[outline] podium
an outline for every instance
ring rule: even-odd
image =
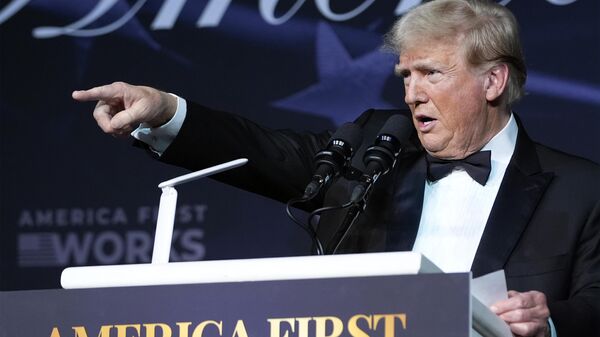
[[[244,164],[246,160],[242,159],[196,172],[161,183],[162,190],[152,264],[77,267],[65,269],[60,280],[64,289],[6,292],[0,292],[0,337],[66,337],[313,337],[421,337],[512,336],[503,322],[471,295],[471,273],[446,274],[420,254],[412,252],[378,253],[169,263],[169,255],[177,195],[175,185]]]
[[[63,274],[63,286],[81,289],[65,289],[0,292],[0,337],[28,336],[123,337],[329,337],[474,336],[500,336],[493,326],[486,326],[486,320],[497,317],[474,304],[478,301],[470,295],[471,273],[444,274],[418,253],[400,252],[258,259],[169,263],[157,265],[129,265],[67,268]],[[90,288],[95,281],[100,288]],[[183,275],[189,278],[175,278]]]

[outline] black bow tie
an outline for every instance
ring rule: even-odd
[[[436,158],[427,153],[426,157],[428,165],[427,174],[428,180],[434,182],[446,176],[456,168],[462,168],[476,181],[483,186],[486,184],[491,170],[491,151],[479,151],[463,159],[457,160],[447,160]]]

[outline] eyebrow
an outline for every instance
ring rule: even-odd
[[[423,60],[418,60],[412,63],[412,68],[418,71],[426,71],[434,69],[445,70],[451,69],[457,66],[453,64],[449,65],[438,62],[428,59]],[[394,75],[399,76],[405,77],[404,76],[410,73],[410,71],[408,68],[404,67],[399,63],[397,63],[394,69]]]
[[[415,69],[417,71],[422,72],[427,71],[433,69],[438,69],[442,68],[440,64],[431,62],[414,62],[411,68]],[[394,70],[394,75],[404,77],[410,74],[411,70],[410,69],[399,64],[396,64]]]
[[[396,64],[394,67],[394,75],[400,77],[404,77],[407,75],[408,69],[401,67],[400,64]]]

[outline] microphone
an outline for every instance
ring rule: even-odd
[[[366,168],[361,178],[361,183],[354,188],[351,197],[351,202],[357,202],[365,197],[372,186],[380,176],[387,173],[394,167],[397,157],[401,151],[401,144],[407,141],[413,131],[413,125],[410,119],[403,115],[396,114],[391,116],[385,123],[375,140],[374,144],[367,149],[363,158]]]
[[[360,183],[354,187],[349,204],[351,205],[339,228],[334,234],[327,247],[327,252],[331,254],[336,254],[341,244],[350,232],[353,225],[358,218],[361,212],[365,209],[370,192],[373,185],[381,175],[388,173],[395,165],[397,157],[401,150],[401,144],[407,140],[412,132],[412,123],[409,118],[402,115],[392,115],[385,123],[375,140],[374,144],[367,149],[363,158],[366,168],[360,179]]]
[[[320,151],[316,154],[314,159],[316,169],[313,175],[312,180],[307,186],[304,192],[303,199],[313,199],[319,192],[329,181],[332,178],[339,174],[345,167],[349,166],[350,160],[362,142],[362,132],[359,126],[353,123],[345,123],[333,134],[326,148]]]

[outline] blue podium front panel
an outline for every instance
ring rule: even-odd
[[[345,336],[360,337],[429,336],[464,337],[470,334],[470,274],[463,273],[304,280],[160,286],[125,288],[109,288],[74,290],[44,290],[5,292],[0,293],[0,337],[26,336],[31,337],[241,337],[332,337]]]

